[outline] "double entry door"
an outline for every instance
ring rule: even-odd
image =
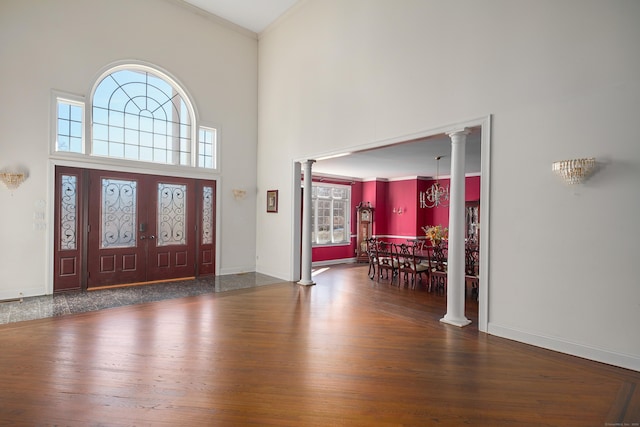
[[[56,219],[54,273],[54,291],[188,278],[215,273],[215,181],[59,167],[56,170]]]

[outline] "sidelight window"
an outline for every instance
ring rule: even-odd
[[[83,128],[84,118],[84,103],[69,99],[57,98],[56,107],[57,116],[56,125],[55,151],[59,152],[82,153],[84,148]]]

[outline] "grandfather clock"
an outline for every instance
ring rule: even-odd
[[[358,262],[368,262],[367,245],[367,240],[372,236],[373,209],[369,203],[365,207],[361,202],[357,207],[357,244],[356,253]]]

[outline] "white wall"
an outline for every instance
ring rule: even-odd
[[[25,167],[30,178],[13,194],[0,185],[0,299],[43,294],[51,291],[50,257],[52,213],[50,195],[52,187],[52,162],[49,158],[51,91],[58,90],[88,97],[97,76],[107,65],[120,60],[133,59],[154,64],[166,70],[180,81],[191,96],[204,125],[217,126],[220,130],[222,164],[220,174],[206,174],[206,178],[218,180],[220,228],[218,252],[220,256],[219,273],[255,270],[255,200],[257,120],[257,37],[252,33],[240,31],[199,14],[177,2],[152,0],[120,0],[98,1],[72,0],[43,1],[39,0],[3,0],[0,4],[0,93],[4,94],[0,108],[0,169]],[[35,211],[46,211],[46,229],[33,230]],[[233,188],[248,189],[247,199],[238,202],[231,197]],[[37,204],[45,200],[46,208]]]
[[[292,209],[293,160],[350,149],[491,114],[493,118],[491,149],[491,219],[489,266],[488,331],[495,334],[640,371],[640,340],[636,329],[640,319],[640,281],[636,267],[640,234],[636,223],[640,209],[640,143],[637,126],[640,94],[640,1],[535,0],[442,1],[438,0],[306,0],[259,38],[259,108],[257,269],[270,274],[291,275]],[[600,169],[583,185],[570,188],[551,173],[552,161],[585,156],[596,156]],[[283,208],[278,215],[264,213],[264,191],[279,188]]]

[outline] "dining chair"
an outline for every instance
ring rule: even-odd
[[[407,244],[410,245],[414,245],[416,251],[422,251],[425,249],[426,245],[426,240],[424,239],[407,239]]]
[[[376,251],[377,240],[374,236],[366,240],[369,265],[368,275],[370,279],[374,279],[376,274],[376,269],[378,261],[377,260],[377,249]]]
[[[430,289],[434,289],[437,291],[445,292],[447,284],[447,263],[448,251],[445,241],[440,242],[431,246],[430,267]]]
[[[467,284],[470,284],[471,288],[471,297],[477,300],[479,296],[479,248],[477,242],[474,240],[468,240],[465,245],[465,295],[467,290]]]
[[[376,257],[378,268],[378,277],[379,279],[383,278],[383,272],[386,279],[393,281],[397,273],[397,262],[394,256],[394,249],[392,243],[385,241],[378,240],[376,247]]]
[[[398,285],[404,273],[404,284],[410,284],[412,289],[416,288],[418,278],[421,282],[423,275],[428,275],[428,266],[416,260],[416,254],[417,245],[415,244],[410,245],[406,244],[394,244],[398,273]]]

